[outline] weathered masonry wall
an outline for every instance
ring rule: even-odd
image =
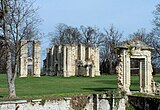
[[[160,99],[156,98],[149,97],[135,96],[128,96],[128,100],[129,98],[128,103],[130,103],[135,109],[136,110],[160,110]]]
[[[134,110],[159,110],[160,108],[160,99],[156,98],[147,97],[133,96],[128,96],[128,98],[127,99],[118,97],[110,97],[106,95],[108,94],[103,94],[99,95],[95,94],[93,95],[81,95],[72,97],[68,97],[59,99],[49,100],[44,100],[40,99],[27,101],[28,100],[9,101],[1,101],[0,104],[0,110],[127,110],[131,105]]]
[[[0,110],[125,110],[126,100],[122,98],[123,99],[118,99],[117,101],[112,99],[105,94],[101,95],[83,95],[77,96],[70,98],[66,98],[54,100],[40,100],[42,99],[28,101],[24,100],[16,101],[10,101],[0,102]]]
[[[69,45],[65,44],[67,45],[56,45],[51,48],[48,48],[47,51],[47,56],[45,60],[44,61],[44,72],[48,75],[65,76],[63,77],[77,76],[81,75],[82,76],[92,76],[90,77],[98,76],[100,75],[99,66],[99,49],[96,47],[87,47],[81,44],[79,45]]]

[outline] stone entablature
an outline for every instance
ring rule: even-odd
[[[155,91],[155,83],[153,79],[152,72],[153,72],[151,62],[151,50],[154,49],[150,47],[143,42],[139,41],[129,41],[125,42],[121,45],[117,47],[117,51],[119,55],[119,63],[117,67],[116,68],[118,75],[118,88],[122,91],[127,91],[125,92],[130,93],[130,89],[131,77],[130,79],[131,73],[130,69],[131,65],[130,61],[133,57],[133,59],[138,59],[140,64],[139,70],[140,82],[140,92],[149,93],[154,93]]]
[[[32,66],[33,68],[32,67],[32,72],[33,76],[38,77],[40,77],[40,48],[41,50],[40,46],[40,42],[36,40],[31,41],[25,40],[21,40],[20,43],[20,50],[19,65],[19,73],[20,77],[27,77],[28,73],[28,66]],[[28,54],[28,43],[31,42],[32,44],[32,57],[29,57]]]
[[[65,44],[67,45],[56,45],[51,48],[48,48],[47,51],[47,56],[45,60],[44,61],[44,72],[48,73],[46,74],[48,75],[52,75],[68,77],[73,76],[89,76],[93,77],[96,76],[100,76],[99,65],[99,49],[96,47],[87,47],[81,44],[77,45],[71,45]]]

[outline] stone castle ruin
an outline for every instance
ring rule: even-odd
[[[48,75],[62,76],[66,77],[75,76],[89,76],[93,77],[96,76],[100,76],[99,65],[99,49],[96,47],[88,47],[81,44],[77,45],[72,45],[67,44],[63,45],[56,45],[51,48],[48,48],[47,51],[47,56],[45,60],[44,61],[44,72]]]
[[[151,50],[154,48],[150,47],[143,42],[139,41],[128,41],[126,42],[125,42],[121,45],[117,47],[117,51],[119,55],[119,63],[117,67],[116,68],[118,75],[118,88],[122,91],[126,91],[124,92],[130,93],[131,75],[131,67],[132,65],[131,60],[133,59],[137,59],[139,62],[139,72],[140,88],[140,92],[147,93],[154,93],[156,88],[155,85],[155,83],[153,79],[152,72],[153,72],[151,62]]]
[[[27,77],[28,73],[29,73],[36,77],[40,77],[40,42],[36,40],[31,41],[25,40],[21,40],[20,43],[20,51],[19,66],[19,73],[20,77]],[[29,43],[31,46],[31,48],[29,48]],[[30,56],[29,53],[29,52],[31,52]]]

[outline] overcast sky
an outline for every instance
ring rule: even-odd
[[[123,36],[126,37],[134,32],[138,29],[142,28],[146,28],[147,31],[150,31],[153,27],[152,23],[153,15],[152,13],[155,9],[155,7],[159,2],[160,4],[159,0],[37,0],[35,4],[40,8],[38,12],[43,21],[42,25],[40,26],[41,32],[45,33],[46,34],[49,32],[53,32],[56,25],[60,23],[63,23],[72,26],[78,27],[82,25],[87,26],[95,26],[101,29],[106,28],[107,28],[112,24],[121,32],[123,32]],[[43,52],[45,52],[44,49],[48,47],[49,41],[50,40],[44,40],[44,38],[42,44]]]

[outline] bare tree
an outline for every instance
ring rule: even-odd
[[[94,45],[99,46],[101,46],[104,41],[104,34],[100,32],[99,33],[99,29],[95,27],[89,27],[91,26],[85,27],[86,26],[82,26],[80,27],[81,35],[81,43],[82,43],[88,46],[96,46]]]
[[[158,66],[160,69],[160,62],[159,64],[160,60],[160,4],[158,4],[157,3],[156,8],[153,13],[154,17],[153,22],[154,27],[152,31],[153,41],[153,45],[152,45],[154,48],[154,52],[155,50],[154,55],[154,62],[156,62],[158,63],[154,66]]]
[[[26,0],[1,0],[1,10],[3,14],[3,20],[2,18],[3,26],[3,31],[5,39],[5,42],[7,46],[7,72],[8,84],[9,98],[15,98],[16,96],[15,85],[15,81],[16,75],[18,71],[17,70],[18,65],[19,53],[21,47],[19,45],[19,41],[23,39],[28,39],[26,40],[33,39],[38,33],[38,27],[37,29],[38,24],[40,21],[38,17],[36,16],[36,12],[37,10],[33,8],[33,2]]]
[[[153,33],[146,33],[146,30],[144,28],[140,28],[142,29],[139,29],[135,32],[134,33],[129,35],[129,39],[132,40],[139,40],[144,42],[148,44],[149,45],[151,45],[153,40],[153,36],[151,34]]]
[[[153,21],[154,29],[153,27],[153,32],[156,38],[157,37],[159,40],[160,38],[160,4],[158,4],[157,3],[156,8],[153,12],[154,17]]]
[[[56,27],[56,28],[55,32],[49,33],[49,37],[50,36],[52,40],[51,41],[51,45],[64,44],[70,44],[70,45],[74,44],[78,44],[80,41],[80,35],[81,37],[79,30],[76,28],[63,24],[58,24]]]
[[[122,32],[121,34],[118,30],[115,29],[113,25],[108,28],[110,29],[105,29],[105,41],[102,48],[101,49],[100,55],[101,61],[101,71],[104,72],[109,72],[107,73],[111,74],[115,73],[115,69],[117,61],[117,55],[115,49],[115,48],[118,44],[119,43],[122,36]]]

